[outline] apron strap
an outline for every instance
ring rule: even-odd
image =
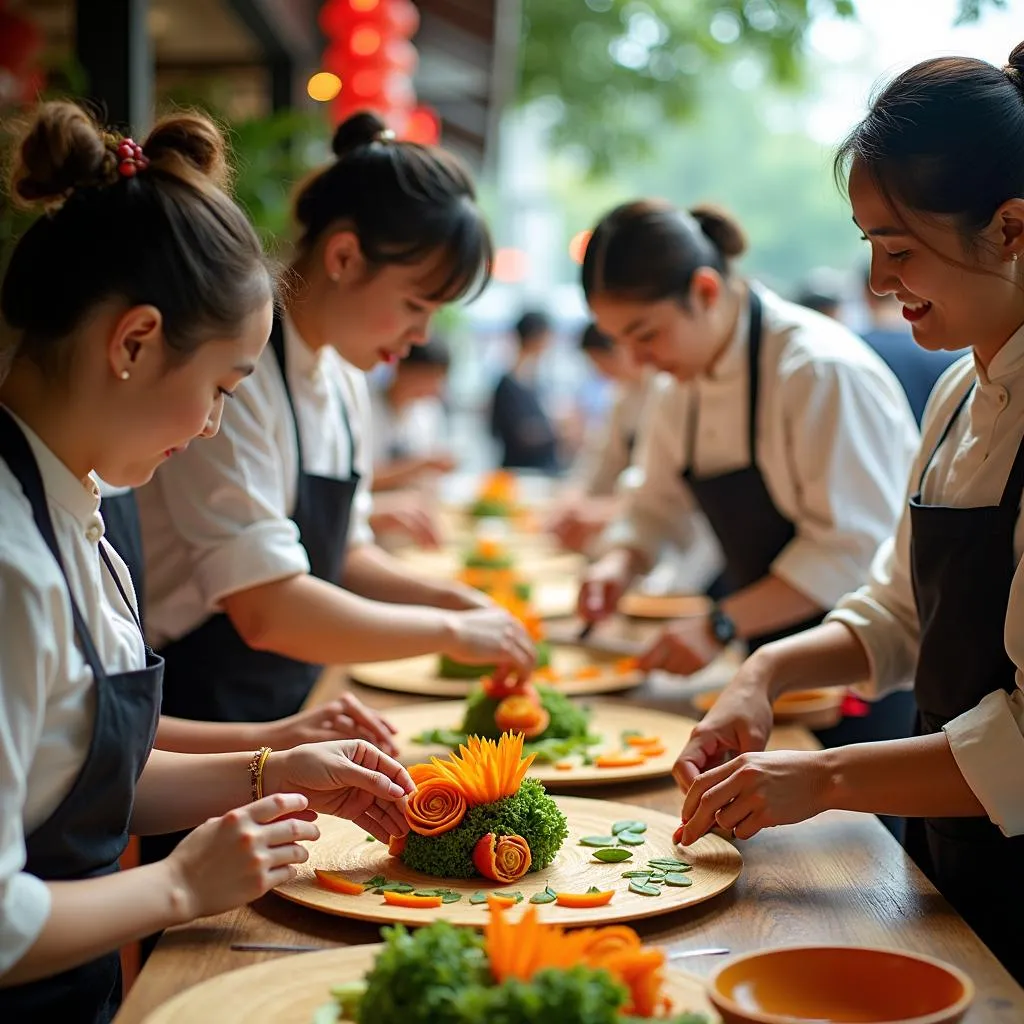
[[[756,466],[756,444],[760,370],[760,349],[762,336],[763,306],[761,300],[752,286],[748,286],[749,302],[748,352],[748,438],[750,465]],[[699,390],[693,385],[691,391],[692,396],[689,415],[689,449],[687,455],[688,472],[694,472],[694,461],[699,421]]]
[[[296,437],[298,477],[304,474],[302,451],[302,445],[295,408],[287,377],[283,321],[281,316],[275,315],[273,320],[272,329],[269,341],[278,363],[289,407],[292,417]],[[339,389],[339,399],[349,448],[350,474],[355,475],[355,442],[347,405],[344,396]]]
[[[1015,508],[1019,508],[1024,490],[1024,437],[1022,437],[1003,492],[1000,502],[1001,507],[1011,506]]]
[[[70,586],[50,514],[41,475],[30,445],[18,425],[8,411],[0,406],[0,453],[21,486],[30,505],[36,526],[57,563],[65,582],[70,603],[74,628],[85,659],[97,680],[107,677],[89,630],[81,613]]]
[[[976,386],[976,380],[970,386],[961,399],[929,456],[922,469],[917,489],[918,494],[923,493],[923,487],[926,474],[939,450],[947,438]]]
[[[109,545],[109,541],[103,540],[99,548],[100,556],[104,563],[119,593],[128,609],[140,632],[144,636],[142,625],[133,605],[121,583],[119,576],[114,567],[106,549]]]

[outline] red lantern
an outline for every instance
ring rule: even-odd
[[[387,15],[396,34],[400,37],[407,39],[412,38],[418,30],[420,23],[420,17],[419,12],[412,0],[388,0]]]
[[[390,21],[385,0],[378,0],[370,7],[370,0],[327,0],[320,9],[318,20],[321,29],[326,37],[333,40],[346,38],[354,27],[359,24],[373,24],[380,28],[390,30]]]
[[[436,145],[440,139],[440,120],[435,110],[427,105],[419,105],[412,111],[405,127],[404,138],[408,141],[426,145]]]
[[[42,36],[35,23],[19,15],[0,9],[0,67],[7,69],[17,76],[27,73],[42,44]]]

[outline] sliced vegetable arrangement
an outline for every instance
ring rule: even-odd
[[[644,949],[637,934],[629,927],[617,926],[568,932],[537,920],[535,907],[529,907],[517,924],[506,920],[501,906],[491,898],[492,915],[482,935],[438,921],[411,933],[400,925],[383,929],[385,945],[364,980],[333,989],[331,1002],[319,1010],[313,1024],[333,1024],[346,1018],[362,1024],[478,1024],[487,1020],[509,1024],[624,1024],[628,1021],[656,1019],[664,1024],[709,1024],[704,1014],[675,1013],[664,991],[665,953],[656,949]]]
[[[538,781],[524,778],[534,757],[523,757],[523,736],[504,735],[498,742],[472,737],[445,761],[434,757],[429,764],[414,765],[409,770],[418,788],[406,811],[412,832],[389,849],[408,867],[442,878],[467,878],[477,874],[505,884],[550,865],[568,834],[566,819]]]

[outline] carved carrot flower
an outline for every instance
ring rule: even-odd
[[[473,863],[480,874],[492,880],[505,883],[514,881],[526,874],[532,863],[531,851],[525,839],[518,835],[510,835],[497,837],[492,833],[487,833],[475,844],[473,855]]]

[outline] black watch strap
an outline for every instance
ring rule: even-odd
[[[712,634],[715,640],[723,646],[727,646],[735,640],[738,634],[735,621],[716,603],[710,612],[709,623]]]

